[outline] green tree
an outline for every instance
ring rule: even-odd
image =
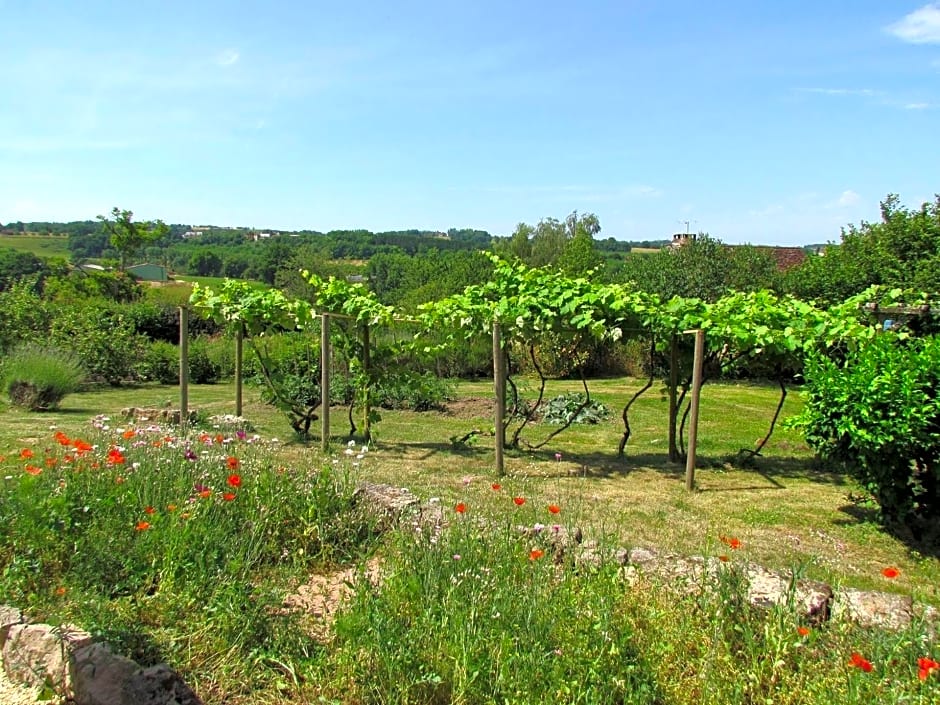
[[[193,254],[189,259],[188,266],[189,273],[198,276],[219,276],[222,271],[223,263],[221,257],[208,249],[201,249]]]
[[[800,266],[788,272],[785,281],[787,290],[800,297],[830,304],[842,301],[876,284],[929,291],[940,291],[940,195],[932,202],[923,203],[918,210],[910,210],[901,205],[897,194],[889,194],[881,204],[881,222],[845,226],[842,231],[840,244],[829,244],[820,256],[811,257]]]
[[[704,233],[700,234],[680,247],[667,247],[652,254],[636,253],[630,254],[614,277],[618,281],[631,282],[639,289],[667,299],[677,296],[698,298],[707,301],[716,301],[730,290],[749,291],[777,288],[778,275],[775,262],[769,254],[751,246],[728,246]]]
[[[122,272],[126,267],[127,259],[148,243],[155,242],[169,233],[169,227],[160,220],[133,222],[133,211],[124,210],[114,207],[111,212],[111,219],[100,215],[96,217],[101,222],[103,231],[108,234],[110,245],[120,253],[120,268]]]

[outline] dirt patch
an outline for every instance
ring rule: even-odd
[[[381,560],[374,556],[361,567],[351,567],[324,574],[316,574],[312,576],[292,594],[285,598],[281,612],[302,614],[304,630],[312,637],[320,641],[329,640],[334,617],[340,608],[352,595],[356,582],[360,579],[368,580],[372,585],[378,585],[381,579]]]
[[[447,416],[464,419],[483,418],[493,418],[495,411],[495,399],[491,398],[471,397],[448,401],[443,412]]]

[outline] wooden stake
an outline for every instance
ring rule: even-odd
[[[236,331],[235,344],[235,368],[234,372],[235,378],[235,415],[241,418],[243,407],[242,380],[243,372],[242,364],[243,358],[243,344],[244,326],[240,322]]]
[[[321,317],[321,450],[325,453],[329,449],[330,431],[330,377],[331,359],[330,336],[329,331],[330,325],[329,314],[323,313]]]
[[[696,457],[697,431],[699,411],[700,392],[702,381],[702,372],[704,353],[704,330],[698,329],[683,332],[695,335],[691,407],[690,411],[689,444],[686,465],[686,488],[688,492],[694,490],[694,481]]]
[[[495,461],[497,477],[501,477],[505,474],[504,467],[504,457],[505,429],[504,425],[506,380],[505,359],[502,348],[500,327],[498,321],[493,322],[493,360],[495,404]]]
[[[188,427],[189,414],[188,403],[189,365],[188,343],[189,333],[189,310],[185,307],[180,307],[179,342],[180,365],[179,370],[180,402],[180,428],[184,433]]]

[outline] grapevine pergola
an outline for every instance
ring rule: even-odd
[[[346,340],[347,352],[355,362],[367,438],[370,432],[370,328],[405,322],[444,339],[436,347],[461,345],[478,336],[492,336],[496,414],[496,468],[501,473],[503,447],[519,447],[521,435],[544,396],[546,380],[536,354],[540,345],[549,345],[570,356],[584,386],[584,406],[591,402],[583,366],[588,345],[637,337],[649,341],[651,355],[657,353],[669,358],[669,456],[676,462],[684,456],[683,430],[689,413],[686,396],[693,388],[690,341],[685,331],[703,330],[704,371],[699,386],[711,377],[759,361],[780,384],[781,396],[768,432],[753,449],[741,450],[750,457],[758,455],[772,432],[787,395],[786,379],[801,368],[804,357],[814,351],[848,349],[877,334],[878,328],[862,305],[876,300],[881,307],[922,302],[901,291],[871,289],[831,309],[767,291],[729,293],[712,304],[696,298],[674,297],[666,301],[628,285],[595,283],[588,278],[571,278],[549,269],[536,269],[490,255],[495,268],[487,282],[466,287],[462,293],[422,305],[417,315],[405,316],[381,302],[362,284],[303,273],[313,293],[310,301],[293,300],[276,289],[258,290],[244,282],[226,280],[218,291],[196,286],[190,302],[197,310],[223,323],[234,324],[251,339],[278,330],[309,330],[319,323],[321,335],[321,440],[325,450],[329,437],[329,387],[330,319],[346,320],[357,333]],[[538,400],[528,413],[518,414],[518,390],[512,378],[511,355],[526,354],[540,378]],[[624,431],[617,453],[623,455],[630,437],[629,410],[638,397],[652,386],[653,375],[622,409]],[[420,332],[409,345],[415,354],[434,351]],[[539,448],[563,430],[562,426],[538,444],[526,443],[529,448]]]

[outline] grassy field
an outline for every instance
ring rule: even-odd
[[[752,468],[734,462],[740,448],[751,448],[766,431],[777,397],[777,387],[748,384],[709,384],[703,389],[695,492],[689,493],[684,488],[684,467],[667,461],[666,397],[654,386],[635,406],[631,414],[632,435],[624,459],[615,455],[623,428],[619,409],[643,382],[629,378],[592,381],[592,395],[614,412],[604,423],[571,428],[540,449],[508,452],[504,485],[537,501],[562,503],[590,533],[613,535],[625,546],[651,546],[688,554],[719,551],[718,536],[733,535],[742,540],[746,557],[774,568],[798,568],[806,574],[832,583],[916,594],[917,598],[940,605],[940,561],[931,547],[914,547],[877,526],[871,509],[855,500],[861,493],[849,478],[817,470],[810,451],[795,432],[779,428]],[[492,444],[491,382],[461,382],[454,402],[446,413],[383,411],[368,460],[358,471],[364,479],[408,487],[420,496],[485,503],[495,474]],[[61,411],[28,415],[5,406],[0,409],[0,453],[44,440],[53,426],[72,434],[88,426],[90,417],[103,413],[117,417],[121,408],[177,405],[178,393],[174,387],[143,386],[89,391],[67,397]],[[264,437],[280,438],[285,462],[324,463],[317,441],[307,445],[293,441],[286,419],[259,401],[256,390],[248,388],[244,414]],[[226,384],[191,387],[190,406],[212,414],[233,413],[234,387]],[[344,409],[334,408],[331,415],[335,450],[341,449],[349,428]],[[523,432],[523,440],[535,445],[554,428],[538,424]],[[476,429],[482,432],[468,449],[456,450],[450,439]],[[578,382],[552,382],[548,394],[580,390]],[[889,565],[899,566],[902,576],[893,582],[881,578],[880,569]],[[801,407],[798,395],[791,392],[782,417],[790,416]]]
[[[68,240],[67,236],[48,236],[35,234],[13,235],[0,235],[0,247],[32,253],[40,257],[57,257],[69,259],[69,252],[67,246]]]
[[[684,469],[666,460],[665,399],[655,389],[636,404],[627,456],[615,457],[622,428],[617,410],[642,383],[633,379],[594,380],[593,395],[616,412],[604,422],[563,433],[540,448],[508,452],[505,477],[494,474],[490,383],[463,381],[445,413],[384,412],[369,448],[349,447],[344,409],[334,408],[331,454],[292,439],[287,422],[248,389],[244,415],[255,428],[246,434],[208,419],[192,434],[121,418],[121,408],[175,406],[177,389],[151,385],[91,390],[69,396],[59,411],[31,415],[0,405],[0,549],[2,593],[41,622],[80,624],[141,664],[165,662],[176,668],[207,705],[370,704],[609,703],[659,705],[937,703],[940,699],[939,647],[919,623],[900,633],[866,629],[842,620],[816,624],[787,607],[753,610],[742,594],[743,567],[752,561],[845,586],[899,592],[938,606],[940,577],[936,550],[916,550],[877,526],[870,511],[850,499],[858,490],[845,478],[816,470],[809,450],[792,431],[781,430],[751,469],[735,466],[736,453],[762,436],[777,399],[774,386],[711,383],[703,390],[700,459],[695,492],[685,491]],[[554,526],[580,529],[601,548],[646,546],[684,554],[728,555],[712,591],[672,591],[639,573],[634,583],[613,560],[592,568],[553,561],[550,542]],[[352,483],[366,480],[407,487],[430,504],[438,500],[449,524],[442,529],[410,522],[382,536],[352,492]],[[192,386],[189,399],[204,419],[234,412],[232,385]],[[536,446],[552,429],[536,423],[522,437]],[[475,429],[477,442],[458,451],[451,441]],[[574,383],[553,382],[548,395],[579,389]],[[348,596],[327,625],[324,600],[336,608],[344,591]],[[364,576],[367,565],[382,574],[380,588]],[[284,608],[297,596],[311,601],[297,610]],[[784,414],[797,412],[801,401],[793,394]],[[900,570],[895,580],[881,574],[888,565]]]

